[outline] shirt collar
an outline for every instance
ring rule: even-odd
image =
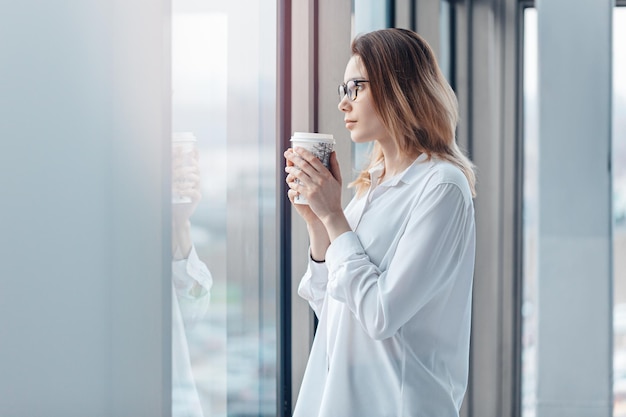
[[[430,158],[424,153],[421,153],[403,172],[384,182],[384,186],[392,187],[397,185],[401,182],[408,184],[411,184],[417,177],[420,171],[419,167],[423,165],[421,163],[426,161]],[[369,171],[372,184],[376,184],[384,168],[384,163],[382,162],[367,170]]]

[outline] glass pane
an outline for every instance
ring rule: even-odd
[[[612,147],[613,201],[613,249],[614,299],[614,387],[614,417],[626,417],[626,76],[626,47],[626,7],[619,7],[614,9],[613,24],[613,104]]]
[[[453,34],[452,21],[452,10],[453,6],[451,5],[449,0],[440,0],[440,52],[439,64],[442,71],[449,83],[453,84],[452,63],[452,38]]]
[[[537,337],[537,250],[538,228],[538,140],[539,130],[538,87],[537,14],[535,8],[525,8],[523,18],[523,63],[523,145],[524,149],[523,160],[524,171],[523,184],[523,296],[522,305],[522,383],[521,387],[522,417],[534,417],[536,413],[536,389],[537,363],[536,359]]]
[[[354,0],[352,4],[353,15],[352,30],[352,38],[360,34],[386,28],[390,19],[390,9],[388,0],[383,1],[375,0]],[[353,159],[352,164],[354,173],[357,173],[367,167],[372,146],[372,142],[368,143],[352,143],[353,153]]]
[[[276,296],[277,269],[276,108],[276,1],[173,0],[172,42],[173,200],[173,361],[173,416],[276,416]]]

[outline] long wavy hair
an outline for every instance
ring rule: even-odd
[[[455,141],[455,132],[458,121],[458,104],[456,96],[440,70],[433,51],[424,39],[414,31],[393,28],[375,31],[358,36],[353,40],[351,48],[353,56],[358,56],[367,73],[375,110],[378,114],[382,123],[403,152],[413,155],[425,153],[430,159],[433,155],[457,166],[466,176],[473,196],[475,196],[475,178],[474,165],[460,149]],[[363,194],[370,186],[369,170],[385,159],[379,144],[376,141],[371,151],[369,164],[350,185],[356,188],[357,195]]]

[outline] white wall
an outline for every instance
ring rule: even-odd
[[[169,256],[167,173],[169,118],[169,2],[141,0],[61,0],[53,2],[23,0],[16,2],[3,1],[0,10],[0,200],[2,206],[0,220],[0,414],[4,416],[156,416],[169,414]]]

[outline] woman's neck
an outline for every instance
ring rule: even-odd
[[[384,159],[384,170],[380,180],[381,182],[386,179],[391,178],[407,169],[415,160],[419,156],[419,152],[414,155],[402,151],[394,144],[385,144],[381,143],[381,147]]]

